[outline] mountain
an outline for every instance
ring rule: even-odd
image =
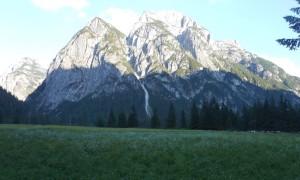
[[[149,118],[153,107],[158,108],[158,113],[164,118],[169,103],[173,102],[178,110],[189,108],[192,101],[196,101],[197,105],[201,105],[204,99],[216,98],[218,102],[226,104],[235,110],[240,110],[245,105],[250,105],[258,99],[262,100],[271,96],[278,97],[283,94],[294,103],[300,101],[300,79],[289,75],[282,69],[274,64],[252,53],[240,48],[238,41],[218,41],[214,40],[208,30],[200,26],[194,21],[178,12],[170,11],[161,11],[155,12],[145,11],[127,37],[114,27],[99,18],[95,18],[85,27],[72,37],[70,42],[59,52],[49,68],[46,80],[29,98],[30,102],[36,106],[37,111],[65,117],[74,116],[82,118],[100,115],[107,116],[111,108],[116,112],[124,111],[129,112],[132,105],[136,107],[139,116],[143,118]]]
[[[25,101],[28,95],[35,91],[36,89],[42,82],[46,77],[46,70],[35,60],[31,59],[27,57],[28,58],[24,58],[15,64],[9,67],[7,71],[1,75],[0,76],[0,86],[9,92],[20,100]]]

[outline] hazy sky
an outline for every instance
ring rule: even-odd
[[[85,26],[91,19],[97,16],[101,17],[114,25],[125,33],[128,33],[133,23],[136,22],[144,10],[173,10],[178,11],[190,17],[200,25],[204,27],[210,31],[213,38],[217,40],[226,40],[230,39],[239,41],[242,48],[271,60],[283,68],[292,75],[296,75],[300,77],[300,50],[296,51],[290,51],[284,47],[277,44],[276,39],[284,37],[298,37],[288,28],[288,24],[284,21],[283,16],[293,14],[289,9],[298,5],[295,0],[74,0],[10,0],[0,2],[0,62],[1,60],[0,73],[12,62],[19,60],[23,57],[29,57],[34,58],[40,61],[46,66],[51,62],[61,48],[65,46],[75,33]]]

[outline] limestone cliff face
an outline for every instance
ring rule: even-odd
[[[98,93],[112,93],[118,90],[115,84],[119,81],[121,81],[123,75],[132,73],[133,71],[129,63],[127,55],[128,49],[125,35],[110,25],[99,18],[95,18],[85,27],[77,33],[65,47],[61,50],[53,61],[49,68],[47,78],[44,85],[45,89],[38,95],[39,103],[39,107],[51,110],[57,107],[61,102],[66,101],[76,102],[89,95],[94,96]]]
[[[31,59],[27,57],[28,58],[24,58],[15,64],[9,67],[7,71],[4,73],[0,75],[0,86],[9,92],[20,100],[25,101],[28,96],[29,95],[41,84],[46,77],[46,69],[45,69],[35,60]]]
[[[51,111],[57,108],[64,102],[84,102],[88,99],[110,99],[109,103],[120,105],[119,100],[123,99],[127,104],[133,101],[140,105],[140,109],[149,115],[152,106],[156,106],[160,104],[166,104],[170,101],[177,102],[190,102],[195,99],[199,105],[203,98],[216,97],[218,101],[229,105],[235,108],[239,108],[244,104],[250,104],[257,99],[264,99],[268,91],[283,91],[293,97],[295,101],[299,101],[300,89],[300,79],[289,75],[276,65],[252,53],[240,48],[238,41],[218,41],[214,40],[208,30],[200,26],[188,17],[173,11],[163,11],[155,12],[145,11],[130,33],[127,37],[111,25],[100,19],[96,18],[76,34],[66,46],[59,52],[49,68],[46,80],[31,98],[35,101],[39,110],[46,111]],[[140,99],[139,96],[146,96]]]

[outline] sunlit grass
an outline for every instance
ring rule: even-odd
[[[41,179],[45,178],[58,179],[182,179],[216,178],[221,179],[300,179],[300,134],[284,134],[237,132],[205,131],[173,130],[127,129],[92,128],[86,127],[9,125],[0,125],[0,177],[6,179]]]

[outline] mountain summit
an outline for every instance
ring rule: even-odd
[[[26,57],[19,61],[15,64],[11,65],[6,72],[0,75],[0,86],[2,87],[20,100],[25,101],[28,95],[35,91],[37,87],[41,84],[46,77],[46,69],[43,68],[36,60]]]
[[[185,109],[190,106],[190,102],[194,100],[200,106],[204,99],[214,98],[236,110],[241,109],[243,105],[249,105],[258,99],[264,99],[269,96],[276,96],[284,94],[295,102],[299,101],[300,89],[300,79],[289,75],[276,65],[256,55],[241,48],[237,41],[215,41],[209,32],[188,17],[173,11],[145,11],[139,20],[134,26],[127,37],[114,27],[99,18],[95,18],[85,27],[73,36],[70,42],[57,54],[50,67],[45,81],[29,99],[36,104],[37,110],[63,116],[72,112],[80,116],[99,113],[106,114],[112,109],[116,111],[130,111],[131,106],[135,106],[140,117],[151,117],[151,108],[159,107],[158,113],[164,114],[167,106],[171,101],[178,107]]]

